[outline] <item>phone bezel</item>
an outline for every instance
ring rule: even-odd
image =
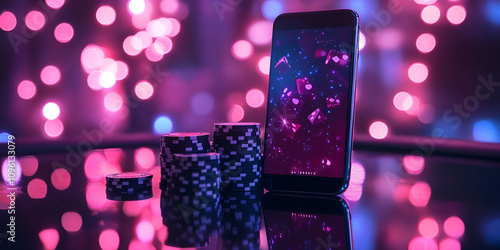
[[[268,190],[288,192],[324,193],[334,195],[344,192],[348,187],[350,175],[351,156],[354,121],[354,105],[358,51],[359,17],[355,11],[349,10],[332,10],[325,11],[290,13],[282,14],[275,19],[273,26],[273,36],[272,41],[275,42],[275,31],[280,30],[295,30],[334,27],[352,27],[353,31],[353,48],[350,55],[353,59],[350,75],[349,98],[345,149],[343,178],[291,175],[265,174],[265,158],[263,161],[263,185]],[[267,130],[269,114],[266,109],[266,127],[263,153],[266,157],[268,129]],[[269,83],[268,94],[271,87]]]

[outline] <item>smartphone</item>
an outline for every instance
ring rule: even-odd
[[[264,188],[268,190],[333,194],[339,194],[347,188],[349,180],[352,143],[355,85],[358,51],[359,18],[356,12],[349,10],[326,11],[282,14],[275,19],[273,26],[273,32],[269,80],[264,147],[263,176]]]
[[[268,246],[270,250],[275,249],[336,249],[343,250],[352,249],[352,235],[350,211],[349,207],[345,201],[339,197],[291,196],[293,195],[266,193],[262,199],[262,205]]]

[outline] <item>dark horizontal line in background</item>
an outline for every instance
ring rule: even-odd
[[[471,141],[428,137],[408,136],[393,136],[379,140],[363,134],[356,134],[354,137],[354,149],[371,151],[397,153],[411,153],[423,156],[446,156],[464,158],[472,158],[494,160],[500,160],[500,143],[486,143]],[[86,151],[90,149],[117,148],[154,147],[159,147],[159,136],[152,134],[127,134],[129,135],[104,137],[101,141],[93,142],[87,138],[82,139],[45,141],[37,140],[15,140],[16,146],[16,155],[20,156],[47,153],[55,153],[68,152],[67,146],[78,152]],[[0,155],[4,158],[7,154],[7,148],[4,142],[0,148],[4,147],[6,150],[0,150]]]

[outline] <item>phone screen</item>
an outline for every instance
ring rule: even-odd
[[[353,49],[353,26],[348,26],[311,29],[296,29],[274,30],[271,57],[270,83],[268,97],[264,169],[264,174],[310,176],[343,178],[346,161],[346,152],[349,141],[349,125],[351,102],[350,84],[355,60]]]

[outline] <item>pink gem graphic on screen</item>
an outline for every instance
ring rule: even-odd
[[[306,175],[326,177],[343,177],[347,130],[349,85],[351,67],[349,67],[351,48],[348,44],[352,36],[352,31],[346,27],[277,31],[273,44],[271,59],[270,81],[267,128],[265,166],[273,166],[263,168],[266,174],[299,175]]]

